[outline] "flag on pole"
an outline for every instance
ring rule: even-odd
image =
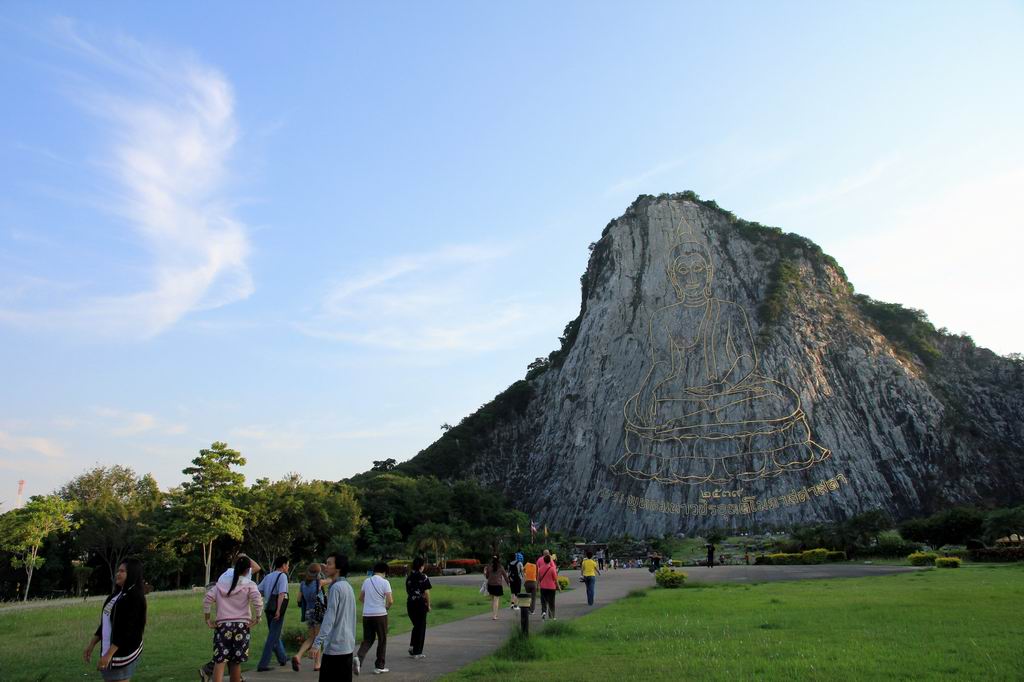
[[[535,537],[538,529],[535,521],[531,519],[530,526],[531,538],[531,542],[535,541]]]
[[[516,528],[516,532],[517,536],[521,535],[521,531],[518,522],[517,523]]]
[[[548,528],[546,524],[545,523],[544,530],[544,536],[546,540],[548,537]]]

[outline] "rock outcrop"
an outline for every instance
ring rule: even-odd
[[[1024,370],[1021,361],[998,356],[961,337],[934,330],[923,313],[855,295],[840,266],[807,239],[744,221],[689,193],[641,197],[606,228],[595,245],[583,280],[581,314],[566,328],[560,349],[531,365],[526,377],[399,468],[444,477],[470,476],[505,491],[517,507],[554,528],[590,536],[628,533],[639,537],[714,527],[751,528],[842,518],[870,509],[884,509],[897,519],[961,503],[1009,503],[1024,498]]]

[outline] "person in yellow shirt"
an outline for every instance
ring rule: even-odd
[[[528,561],[523,565],[524,583],[525,592],[530,594],[530,613],[533,614],[535,610],[535,605],[537,590],[537,565],[532,561]]]
[[[582,574],[586,587],[588,605],[593,607],[596,589],[596,577],[601,574],[597,562],[593,558],[593,553],[590,549],[585,552],[586,557],[582,563]]]

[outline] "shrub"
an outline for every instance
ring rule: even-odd
[[[388,576],[397,576],[399,577],[408,575],[411,568],[411,561],[405,560],[393,560],[388,562]]]
[[[969,550],[962,548],[950,548],[948,549],[942,549],[939,553],[941,557],[955,557],[964,560],[969,558]]]
[[[936,554],[931,552],[914,552],[907,557],[912,566],[931,566],[935,565]]]
[[[476,559],[449,559],[445,564],[447,568],[462,568],[469,572],[475,570],[482,570],[480,562]]]
[[[847,556],[845,551],[828,551],[825,559],[829,562],[839,562],[847,560]]]
[[[685,573],[671,569],[667,567],[663,567],[655,572],[655,582],[659,587],[672,589],[682,587],[687,577]]]
[[[776,553],[768,555],[771,565],[793,565],[800,564],[802,560],[802,554],[798,553]]]
[[[892,530],[884,531],[878,535],[876,546],[867,550],[871,553],[882,557],[891,558],[897,558],[904,557],[913,552],[919,551],[921,547],[919,543],[906,541],[898,531]]]
[[[961,565],[961,559],[956,557],[937,557],[934,562],[936,567],[943,568],[959,568]]]
[[[968,552],[971,560],[977,562],[981,561],[990,562],[1005,562],[1024,561],[1024,545],[1018,546],[996,547],[973,549]]]
[[[770,557],[762,554],[757,556],[754,561],[754,565],[771,565],[772,561]]]
[[[558,576],[557,580],[559,587],[563,590],[568,589],[570,582],[568,577],[562,576]]]
[[[801,553],[801,562],[804,564],[820,564],[825,563],[828,554],[828,550],[820,548],[816,549],[807,550]]]

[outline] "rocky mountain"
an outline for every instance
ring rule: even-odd
[[[505,491],[519,508],[552,527],[589,536],[627,533],[645,536],[715,527],[752,528],[845,517],[879,507],[898,519],[961,503],[1011,503],[1024,499],[1024,363],[977,347],[970,339],[935,330],[922,312],[856,295],[840,266],[808,239],[742,220],[690,192],[638,198],[591,246],[579,317],[566,327],[560,349],[530,365],[527,375],[399,469],[446,478],[469,476]]]

